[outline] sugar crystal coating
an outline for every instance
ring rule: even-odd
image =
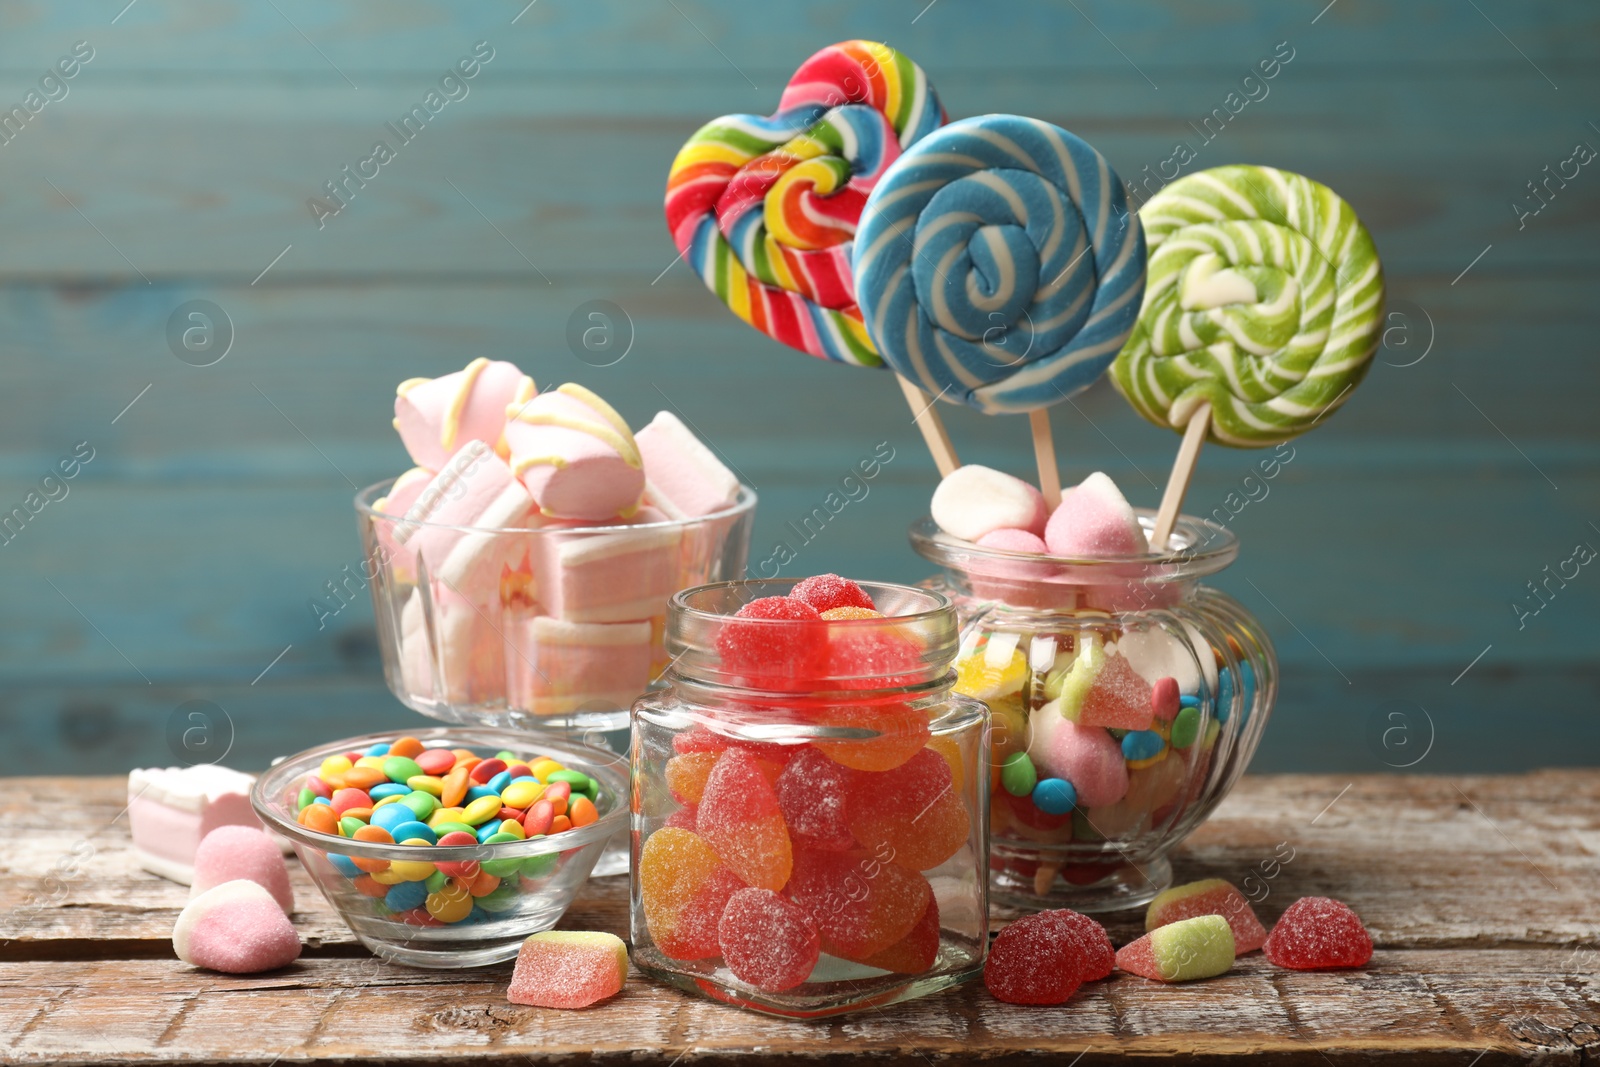
[[[1222,916],[1229,924],[1234,940],[1236,956],[1261,948],[1267,937],[1266,931],[1243,894],[1230,883],[1222,879],[1206,879],[1167,889],[1152,900],[1147,910],[1145,929],[1149,931],[1181,920],[1209,914]]]
[[[173,933],[174,953],[185,963],[222,973],[245,974],[277,969],[296,960],[301,952],[300,938],[272,894],[255,882],[243,879],[220,883],[192,899],[178,916]]]
[[[809,914],[818,927],[823,951],[841,958],[859,961],[875,955],[905,938],[923,917],[933,893],[926,877],[867,851],[837,852],[802,850],[796,854],[793,874],[784,893]]]
[[[1099,924],[1075,912],[1063,909],[1037,912],[1010,923],[995,939],[984,969],[984,984],[997,999],[1014,1004],[1046,1005],[1061,1004],[1071,997],[1084,981],[1103,977],[1110,972],[1105,958],[1110,948],[1109,939]]]
[[[904,703],[869,705],[838,705],[812,712],[811,717],[821,724],[875,732],[872,736],[836,740],[818,739],[815,747],[837,762],[854,769],[866,771],[887,771],[904,764],[925,747],[931,735],[926,711]]]
[[[836,608],[847,607],[876,609],[872,599],[857,583],[833,573],[826,573],[804,579],[793,587],[788,596],[806,603],[820,613]]]
[[[723,753],[709,774],[697,811],[697,830],[719,859],[747,884],[779,891],[788,880],[792,864],[792,846],[775,791],[758,758],[745,749],[733,748]]]
[[[1303,897],[1287,908],[1263,944],[1264,955],[1273,963],[1281,967],[1300,970],[1336,969],[1361,967],[1370,961],[1373,950],[1371,938],[1357,914],[1342,902],[1327,897]]]
[[[930,896],[927,907],[918,923],[904,938],[878,953],[862,959],[861,963],[895,973],[919,974],[931,968],[937,959],[941,938],[939,911],[936,897]]]
[[[725,671],[752,679],[813,678],[819,674],[826,659],[826,630],[817,611],[805,602],[789,597],[763,597],[744,605],[720,627],[716,644]]]
[[[820,953],[819,935],[815,924],[805,910],[791,901],[767,889],[745,888],[732,895],[725,907],[719,922],[719,943],[724,961],[737,978],[767,992],[781,992],[803,983],[817,963]]]
[[[641,902],[650,936],[660,950],[671,958],[689,960],[716,956],[716,922],[720,917],[720,905],[743,884],[738,884],[706,842],[693,831],[666,826],[648,837],[641,851],[638,870]]]
[[[856,773],[810,746],[805,746],[788,763],[775,784],[775,790],[793,842],[797,847],[837,851],[859,848],[859,844],[849,830],[845,817],[850,788]]]
[[[519,952],[507,995],[509,1003],[559,1009],[583,1008],[613,995],[622,989],[627,974],[628,956],[625,943],[613,934],[601,932],[547,931],[527,937]]]
[[[851,834],[865,847],[879,855],[890,855],[894,863],[916,870],[930,870],[951,857],[966,843],[971,827],[965,804],[955,791],[950,764],[940,753],[925,747],[903,765],[885,772],[859,772],[853,781],[846,815]]]

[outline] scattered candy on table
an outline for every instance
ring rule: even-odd
[[[234,825],[261,829],[261,823],[252,809],[249,798],[255,777],[210,763],[186,767],[134,769],[128,775],[128,816],[135,854],[142,869],[181,884],[191,884],[196,850],[207,835],[220,826]]]
[[[301,787],[296,803],[296,822],[311,831],[368,843],[451,847],[489,845],[557,835],[598,821],[599,782],[548,757],[524,759],[506,750],[486,758],[468,749],[427,748],[417,738],[403,737],[362,751],[329,756]],[[345,856],[329,851],[326,859],[372,901],[378,914],[423,926],[481,921],[509,906],[521,877],[538,878],[553,871],[559,857],[553,852],[530,857],[441,862],[373,859]]]
[[[301,941],[281,906],[269,891],[253,881],[241,879],[216,885],[193,898],[178,916],[173,933],[173,948],[179,959],[188,964],[224,973],[245,974],[273,970],[291,963],[300,956]]]
[[[1262,947],[1267,938],[1267,933],[1244,895],[1228,881],[1213,878],[1194,882],[1168,889],[1153,899],[1147,909],[1145,926],[1148,933],[1168,924],[1203,915],[1219,915],[1228,922],[1233,937],[1235,956],[1241,956]]]
[[[1220,915],[1207,914],[1161,926],[1117,951],[1116,964],[1120,970],[1161,982],[1183,982],[1216,976],[1229,971],[1235,959],[1235,945],[1228,921]]]
[[[211,831],[202,841],[195,854],[191,898],[224,883],[237,880],[252,881],[266,889],[286,914],[294,912],[294,899],[287,866],[279,846],[262,830],[244,826],[224,826]]]
[[[1299,970],[1339,969],[1361,967],[1370,961],[1373,951],[1371,938],[1357,914],[1342,902],[1324,897],[1305,897],[1297,900],[1286,909],[1262,946],[1264,955],[1277,966]]]
[[[562,1009],[585,1008],[620,992],[625,982],[628,968],[627,944],[613,934],[601,932],[547,931],[528,936],[519,950],[506,999],[513,1004]]]
[[[1007,1003],[1033,1005],[1054,1005],[1066,1002],[1084,982],[1106,978],[1113,970],[1115,955],[1107,932],[1095,920],[1068,909],[1039,911],[1010,923],[995,938],[983,971],[983,983],[996,998]]]

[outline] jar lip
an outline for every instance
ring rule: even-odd
[[[364,519],[375,522],[384,521],[409,528],[447,530],[468,533],[535,535],[543,534],[576,535],[596,535],[661,531],[702,526],[723,519],[735,518],[753,512],[758,499],[754,488],[741,483],[736,501],[725,509],[705,515],[647,523],[586,524],[577,522],[541,527],[475,527],[406,519],[404,515],[396,515],[377,510],[373,505],[390,492],[397,478],[390,478],[370,485],[358,491],[353,498],[354,508]]]
[[[966,569],[973,561],[1012,564],[1021,562],[1052,566],[1084,574],[1098,569],[1123,579],[1134,577],[1158,580],[1183,580],[1216,573],[1231,564],[1238,555],[1238,538],[1224,526],[1195,516],[1181,515],[1175,524],[1168,551],[1112,557],[1072,557],[1029,553],[985,547],[953,537],[940,529],[930,515],[913,522],[907,533],[913,548],[927,560],[956,569]],[[1146,536],[1154,529],[1155,510],[1138,508],[1134,511]]]

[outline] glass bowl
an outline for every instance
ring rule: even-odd
[[[566,730],[603,744],[601,733],[626,729],[631,702],[651,687],[668,664],[663,639],[668,600],[681,589],[744,575],[757,496],[745,485],[731,507],[700,518],[647,523],[590,525],[552,523],[534,528],[476,528],[410,521],[379,509],[394,480],[367,486],[354,499],[365,556],[361,573],[349,575],[329,593],[359,595],[361,583],[370,588],[386,682],[401,703],[425,715],[450,723],[520,729]],[[474,561],[469,568],[459,563],[464,554]]]
[[[364,751],[375,744],[392,741],[404,731],[356,737],[323,745],[283,760],[258,779],[252,794],[253,807],[267,828],[288,839],[312,880],[363,945],[384,959],[416,967],[445,969],[480,966],[513,958],[528,935],[552,928],[584,886],[608,839],[626,826],[629,817],[627,761],[606,750],[549,735],[528,735],[489,728],[438,728],[412,733],[427,748],[468,748],[488,754],[504,750],[528,761],[546,755],[597,780],[600,787],[595,798],[597,822],[547,837],[488,845],[449,847],[367,843],[308,830],[296,821],[297,799],[303,783],[330,756]],[[474,863],[501,882],[495,891],[478,899],[467,919],[453,924],[419,923],[412,909],[409,922],[378,898],[364,894],[356,881],[363,874],[356,861],[370,867],[381,861],[430,865]]]

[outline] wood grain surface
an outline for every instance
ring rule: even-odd
[[[751,1055],[789,1054],[819,1063],[942,1063],[1107,1062],[1134,1055],[1165,1062],[1335,1064],[1595,1063],[1600,1043],[1600,772],[1550,771],[1511,777],[1249,776],[1174,856],[1177,878],[1223,877],[1250,885],[1265,923],[1302,895],[1336,895],[1361,913],[1377,947],[1371,965],[1353,972],[1306,973],[1279,970],[1254,953],[1221,979],[1170,987],[1123,974],[1088,985],[1064,1007],[1033,1010],[998,1004],[976,983],[906,1004],[817,1023],[784,1022],[692,998],[633,975],[621,996],[587,1011],[562,1013],[509,1005],[503,998],[510,966],[432,974],[376,961],[361,949],[292,863],[304,957],[285,970],[245,978],[206,974],[172,958],[169,931],[187,890],[136,869],[121,814],[126,784],[116,779],[6,778],[0,812],[11,831],[0,895],[0,1061],[11,1063],[486,1063],[749,1063]],[[593,879],[560,925],[626,934],[626,878]],[[1136,911],[1105,918],[1119,946],[1143,931]]]
[[[1596,424],[1600,177],[1587,166],[1526,219],[1512,209],[1582,140],[1599,146],[1600,13],[1582,0],[1486,0],[1005,3],[680,0],[318,2],[21,0],[0,6],[0,109],[20,103],[48,66],[82,39],[96,54],[0,153],[0,512],[18,505],[60,457],[88,441],[96,457],[0,554],[0,745],[22,768],[86,774],[169,760],[163,726],[181,701],[206,698],[231,715],[246,765],[323,739],[330,715],[355,731],[391,725],[400,711],[378,677],[370,607],[357,602],[320,630],[307,602],[358,550],[349,495],[408,465],[387,421],[395,381],[448,371],[479,355],[517,360],[544,385],[572,378],[600,391],[635,423],[675,406],[760,490],[756,560],[878,440],[897,449],[879,480],[786,568],[907,581],[928,575],[903,533],[925,510],[935,472],[887,377],[801,358],[735,321],[675,257],[659,212],[665,173],[675,148],[703,121],[722,112],[768,112],[795,63],[824,43],[856,35],[891,41],[928,68],[952,117],[1008,110],[1054,120],[1092,140],[1129,181],[1154,170],[1280,41],[1294,56],[1194,161],[1270,163],[1317,177],[1347,197],[1372,229],[1388,273],[1390,327],[1369,379],[1336,418],[1303,440],[1268,494],[1231,518],[1245,551],[1220,582],[1267,622],[1285,663],[1283,697],[1257,764],[1264,769],[1380,771],[1407,764],[1367,736],[1393,710],[1429,727],[1422,773],[1600,763],[1594,633],[1600,630],[1600,582],[1584,570],[1522,624],[1513,606],[1582,540],[1600,547],[1600,424]],[[1103,468],[1141,505],[1154,507],[1178,437],[1140,421],[1104,383],[1052,412],[1064,480]],[[305,204],[481,39],[496,52],[469,89],[320,230]],[[1026,422],[945,411],[962,458],[1025,473],[1032,468]],[[174,359],[165,332],[178,306],[209,299],[233,321],[235,345],[221,363],[200,369]],[[633,348],[616,366],[589,366],[567,346],[569,316],[594,298],[621,306]],[[1203,456],[1189,508],[1209,513],[1237,492],[1257,456],[1216,447]]]

